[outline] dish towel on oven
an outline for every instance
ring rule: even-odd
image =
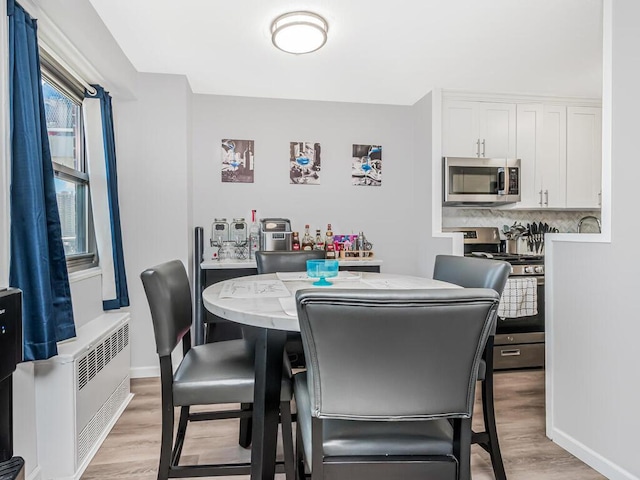
[[[536,315],[538,313],[537,306],[537,281],[535,277],[527,277],[523,278],[509,278],[505,286],[498,309],[498,316],[502,318],[513,318]]]

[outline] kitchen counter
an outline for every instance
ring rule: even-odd
[[[201,270],[239,269],[253,269],[257,268],[255,259],[246,259],[244,260],[234,259],[232,260],[205,260],[200,265]],[[339,267],[347,267],[342,269],[348,269],[348,267],[361,267],[367,266],[378,267],[382,265],[382,260],[374,259],[339,259]]]

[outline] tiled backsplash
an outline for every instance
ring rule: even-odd
[[[576,233],[579,220],[584,216],[593,215],[600,219],[600,211],[577,211],[567,210],[563,211],[541,210],[514,210],[492,209],[470,209],[455,207],[443,207],[443,214],[442,219],[443,227],[467,227],[488,226],[497,227],[502,231],[503,225],[513,225],[515,221],[524,224],[538,222],[546,222],[552,227],[558,228],[559,232],[566,233]],[[597,224],[593,222],[585,222],[582,229],[582,233],[598,233]]]

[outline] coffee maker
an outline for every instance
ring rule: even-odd
[[[12,376],[17,364],[23,360],[22,339],[22,293],[19,289],[10,288],[0,291],[0,480],[24,480],[24,460],[20,457],[13,457],[13,437]]]

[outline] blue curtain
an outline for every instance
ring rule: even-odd
[[[57,354],[57,342],[76,336],[65,256],[62,240],[51,157],[46,126],[37,40],[37,23],[13,0],[8,0],[9,35],[10,117],[11,139],[11,184],[10,285],[23,290],[23,316],[24,360],[35,360],[49,358]]]
[[[103,310],[110,310],[129,306],[129,300],[124,260],[118,197],[115,141],[111,97],[100,85],[91,85],[96,91],[95,95],[85,91],[85,98],[99,99],[100,104],[107,187],[107,198],[109,207],[114,277],[116,291],[116,298],[103,300]]]

